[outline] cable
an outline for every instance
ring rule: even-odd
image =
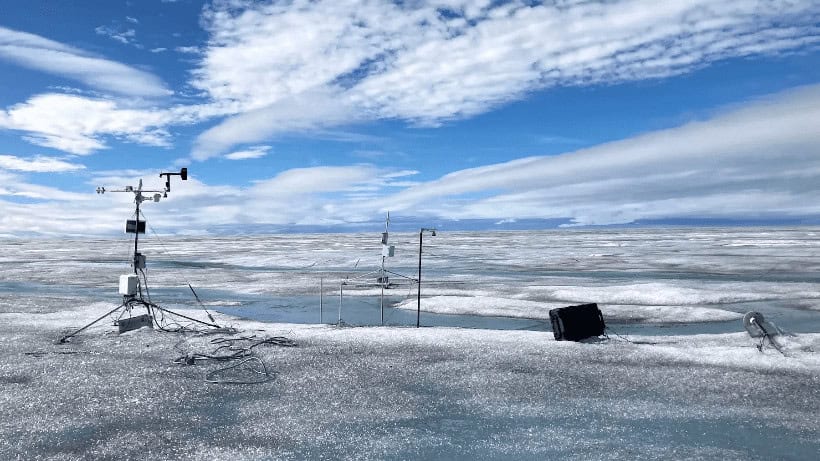
[[[268,336],[258,339],[255,334],[235,337],[224,336],[211,339],[208,344],[215,347],[205,352],[183,352],[179,346],[183,343],[188,343],[188,338],[185,338],[173,346],[181,355],[172,362],[181,365],[194,365],[199,362],[204,361],[228,362],[237,361],[239,362],[208,372],[205,377],[205,381],[214,384],[258,384],[271,381],[273,378],[266,365],[262,360],[254,355],[254,348],[263,345],[271,345],[283,347],[296,347],[296,342],[284,336]],[[252,369],[250,373],[261,375],[260,379],[218,379],[217,375],[236,369],[251,362],[258,364],[262,368]],[[229,334],[238,334],[239,330],[231,329]],[[197,334],[197,337],[202,337],[206,334]]]
[[[140,268],[139,271],[142,276],[143,281],[144,281],[146,296],[150,304],[151,300],[147,278],[147,269],[143,268]]]
[[[194,296],[196,300],[200,305],[203,310],[207,315],[209,319],[213,322],[215,322],[214,318],[212,316],[208,310],[206,308],[189,282],[187,284]]]
[[[190,289],[193,294],[195,299],[211,321],[215,323],[214,319],[210,312],[206,309],[204,304],[198,296],[191,284],[190,281],[185,278],[185,282]],[[166,253],[168,253],[168,249],[157,232],[155,230],[149,223],[148,225],[148,219],[144,212],[140,210],[140,214],[142,215],[147,226],[151,231],[156,238],[158,243],[162,246]],[[146,287],[147,285],[147,278],[146,280]]]
[[[268,370],[264,362],[260,359],[256,357],[249,357],[235,364],[209,372],[205,377],[206,382],[214,384],[236,384],[240,385],[253,384],[260,384],[272,381],[273,377]],[[262,366],[262,371],[256,370],[250,370],[254,373],[264,376],[257,380],[239,380],[217,379],[215,377],[216,375],[239,367],[250,362],[255,362]]]
[[[635,344],[634,342],[618,333],[613,329],[609,326],[604,327],[604,336],[606,339],[610,339],[608,333],[610,331],[618,338],[631,344]]]

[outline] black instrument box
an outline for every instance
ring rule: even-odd
[[[561,340],[578,341],[586,338],[603,335],[604,334],[605,326],[602,314],[596,303],[577,305],[549,310],[549,314],[552,325],[555,340]]]

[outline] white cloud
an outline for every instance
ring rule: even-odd
[[[361,166],[327,166],[290,169],[269,180],[257,182],[250,190],[251,195],[270,197],[272,193],[285,196],[357,190],[364,185],[383,182],[383,177],[385,173],[372,166],[365,165]]]
[[[211,36],[192,83],[216,101],[235,103],[240,111],[254,110],[317,92],[344,99],[360,118],[400,118],[423,124],[437,124],[444,120],[478,114],[537,90],[560,85],[584,85],[656,78],[683,73],[721,59],[752,54],[786,52],[820,44],[819,9],[809,1],[765,0],[658,2],[651,0],[623,0],[600,3],[565,1],[544,5],[521,2],[460,1],[372,2],[341,0],[258,3],[239,0],[218,2],[205,10],[204,22]],[[323,113],[315,113],[318,123],[326,123]]]
[[[812,12],[812,6],[805,3],[766,1],[714,2],[710,1],[664,2],[629,0],[603,3],[574,2],[561,7],[549,5],[525,6],[500,5],[503,14],[494,15],[492,10],[481,16],[462,19],[478,22],[474,26],[452,19],[446,28],[439,28],[431,39],[398,55],[385,70],[363,79],[353,91],[363,104],[384,116],[405,118],[432,125],[443,119],[473,115],[518,98],[530,91],[560,85],[585,85],[664,77],[685,72],[723,58],[791,49],[820,41],[816,22],[797,16]],[[788,25],[777,26],[782,21]]]
[[[164,146],[169,144],[169,134],[162,128],[173,121],[180,122],[173,111],[163,111],[125,108],[119,107],[119,103],[112,100],[94,99],[75,95],[57,94],[41,94],[33,97],[26,102],[11,107],[7,110],[0,110],[0,128],[22,131],[26,133],[25,139],[35,144],[56,149],[75,154],[84,155],[106,147],[103,136],[113,136],[148,145]]]
[[[353,166],[325,166],[293,169],[285,171],[268,180],[258,182],[244,192],[242,201],[245,205],[240,215],[240,222],[262,222],[284,224],[340,224],[348,222],[358,222],[370,220],[377,204],[376,198],[398,178],[415,174],[415,171],[397,171],[377,168],[370,165],[355,165]]]
[[[362,192],[378,193],[380,188],[389,187],[394,179],[409,176],[415,172],[381,169],[367,165],[354,166],[299,168],[282,172],[267,180],[259,181],[246,188],[205,184],[197,179],[196,170],[192,170],[186,182],[174,180],[171,193],[158,203],[148,203],[143,209],[150,225],[163,232],[206,232],[216,226],[239,226],[246,224],[329,224],[369,220],[365,204],[373,202],[372,198]],[[133,212],[133,198],[128,194],[109,193],[98,195],[94,193],[95,186],[106,186],[109,190],[137,184],[142,177],[146,189],[162,189],[163,183],[154,171],[113,171],[92,173],[87,193],[67,193],[26,183],[19,176],[4,182],[4,171],[0,169],[0,184],[11,183],[19,186],[6,195],[0,188],[0,234],[21,234],[33,232],[51,235],[112,233],[122,231],[122,221]],[[21,205],[3,199],[7,197],[26,197],[39,203]],[[92,227],[88,226],[89,221],[96,224]]]
[[[103,233],[122,232],[122,219],[116,219],[117,216],[126,217],[133,212],[133,200],[114,194],[97,195],[94,191],[94,187],[89,186],[88,191],[80,193],[66,191],[51,187],[29,183],[25,177],[0,171],[0,233],[12,235],[51,235],[55,236],[76,235],[88,236]],[[25,199],[21,204],[20,198]]]
[[[749,217],[819,215],[820,209],[820,130],[820,84],[756,102],[743,109],[723,114],[711,119],[556,156],[534,157],[459,171],[384,198],[383,206],[390,204],[391,210],[421,210],[449,218],[491,218],[513,216],[520,218],[570,218],[581,224],[607,224],[677,217]]]
[[[245,188],[204,184],[197,179],[194,169],[188,182],[177,182],[169,199],[145,209],[154,226],[170,231],[206,230],[218,225],[235,226],[240,231],[245,224],[337,224],[371,221],[388,209],[398,216],[429,216],[458,219],[485,218],[501,223],[530,218],[562,218],[578,224],[628,223],[637,220],[693,217],[738,218],[820,217],[820,211],[820,119],[820,84],[762,99],[708,119],[556,156],[532,157],[453,172],[436,180],[412,183],[405,180],[417,175],[417,171],[384,169],[371,165],[325,166],[287,170]],[[0,201],[0,233],[9,234],[30,232],[55,233],[88,232],[78,221],[106,223],[92,232],[120,231],[121,221],[112,217],[132,213],[130,200],[112,193],[94,200],[92,183],[87,194],[73,194],[28,183],[0,169],[1,196],[42,200],[34,206]],[[134,184],[144,175],[147,187],[162,187],[154,171],[97,173],[93,185],[119,186]],[[63,222],[60,216],[73,216],[77,221]]]
[[[30,160],[10,155],[0,155],[0,169],[13,170],[27,172],[64,172],[81,170],[86,167],[79,164],[67,162],[53,157],[37,156]]]
[[[324,93],[303,94],[300,98],[289,98],[268,106],[243,113],[227,120],[201,134],[197,139],[192,154],[192,158],[201,161],[225,152],[235,145],[261,142],[269,139],[275,135],[293,131],[304,132],[321,129],[323,125],[350,123],[355,121],[354,116],[341,98],[335,98]]]
[[[30,217],[31,213],[26,211],[30,204],[22,205],[13,205],[3,201],[2,197],[15,198],[23,198],[43,201],[53,204],[55,208],[65,206],[65,202],[80,202],[88,199],[89,195],[63,191],[52,187],[29,183],[24,177],[0,169],[0,232],[17,233],[22,233],[30,231],[24,227],[5,226],[1,223],[11,221],[20,216]],[[59,218],[51,224],[57,229],[61,226]],[[13,206],[14,212],[9,212],[7,206]],[[59,216],[59,213],[54,215]]]
[[[291,3],[253,4],[249,2],[220,3],[205,11],[205,25],[212,35],[199,69],[195,73],[194,86],[208,92],[213,99],[236,101],[248,109],[256,109],[302,93],[335,87],[334,81],[344,74],[354,71],[364,62],[383,54],[385,45],[392,42],[400,46],[404,36],[413,31],[402,31],[402,27],[411,25],[402,10],[386,2],[323,1],[314,3],[298,0]],[[406,16],[414,16],[410,11]]]
[[[91,121],[70,120],[78,114],[75,102],[37,96],[0,114],[0,126],[25,132],[25,140],[80,155],[106,148],[106,136],[143,144],[163,146],[170,144],[169,126],[227,116],[231,117],[198,136],[190,156],[200,161],[229,152],[237,145],[260,143],[290,132],[330,133],[333,127],[380,118],[397,118],[432,126],[448,119],[478,114],[537,90],[558,85],[582,85],[661,77],[684,72],[727,57],[793,51],[820,44],[819,10],[809,3],[784,0],[761,0],[668,2],[661,5],[645,0],[622,0],[603,3],[573,2],[539,5],[522,2],[459,1],[367,2],[350,0],[259,3],[233,0],[220,1],[205,9],[203,22],[211,37],[204,47],[176,47],[177,52],[193,53],[200,59],[190,84],[211,98],[203,104],[185,107],[128,109],[132,103],[117,99],[104,108],[101,98],[85,105]],[[97,57],[76,48],[35,35],[0,27],[0,59],[81,81],[92,88],[132,96],[162,96],[170,93],[158,78],[141,70]],[[133,29],[104,27],[97,31],[126,43],[136,35]],[[27,112],[41,117],[20,119]],[[45,102],[58,104],[47,109]]]
[[[269,179],[257,182],[246,188],[202,184],[193,172],[187,182],[175,182],[168,198],[157,204],[151,203],[143,209],[152,226],[167,232],[207,231],[215,226],[253,224],[329,224],[371,219],[368,215],[360,210],[368,208],[362,204],[374,202],[371,198],[360,196],[361,191],[375,191],[388,186],[394,178],[414,173],[380,169],[366,164],[356,166],[299,168],[284,171]],[[113,224],[93,231],[102,232],[121,229],[121,220],[116,216],[126,216],[134,210],[129,200],[121,194],[106,194],[100,197],[106,204],[96,204],[93,210],[71,210],[96,222]],[[135,185],[140,177],[146,177],[145,187],[161,188],[154,172],[111,172],[94,179],[93,184],[117,186]],[[14,233],[0,224],[0,232]],[[164,212],[170,208],[174,209],[173,213]]]
[[[142,97],[159,97],[171,94],[160,79],[150,73],[113,61],[93,56],[86,52],[36,35],[0,27],[0,59],[8,60],[22,66],[72,79],[83,83],[94,89],[124,95]]]
[[[136,34],[135,29],[126,29],[116,26],[100,26],[95,28],[95,32],[99,35],[107,36],[108,37],[123,44],[127,44],[134,43]]]
[[[232,160],[238,160],[253,159],[260,158],[266,156],[268,152],[271,148],[271,146],[253,146],[249,148],[241,151],[236,151],[229,154],[225,155],[225,158]]]
[[[174,48],[174,50],[180,53],[187,54],[200,54],[202,50],[198,47],[196,46],[179,46]]]

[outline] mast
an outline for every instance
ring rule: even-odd
[[[140,207],[141,195],[142,194],[138,193],[135,198],[136,208],[136,229],[134,243],[134,253],[132,263],[135,275],[139,275],[138,272],[138,244]]]

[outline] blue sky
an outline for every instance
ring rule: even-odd
[[[31,0],[0,5],[0,235],[83,235],[119,232],[132,206],[126,194],[94,194],[95,186],[122,187],[143,179],[149,187],[161,188],[158,172],[189,168],[191,180],[176,184],[169,198],[144,208],[155,227],[167,232],[196,233],[296,229],[344,230],[378,225],[387,210],[410,223],[501,228],[507,225],[613,225],[666,222],[819,222],[820,212],[820,7],[815,1],[756,0],[619,1],[329,1],[157,0],[64,2]]]

